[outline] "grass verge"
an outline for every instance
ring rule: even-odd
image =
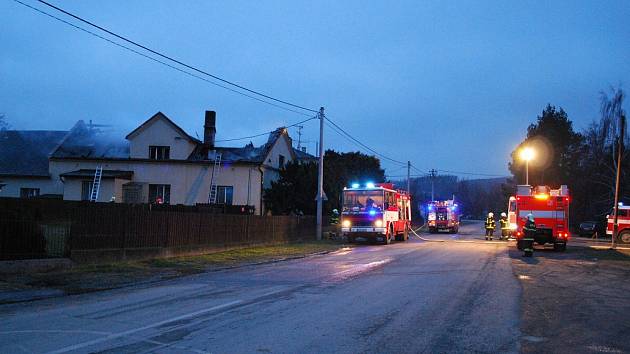
[[[112,263],[92,265],[81,265],[68,270],[26,274],[0,274],[0,292],[4,289],[23,290],[38,288],[52,288],[61,290],[68,294],[74,294],[116,288],[146,282],[161,280],[208,271],[257,263],[275,261],[290,258],[301,257],[317,253],[334,251],[346,245],[331,241],[314,241],[288,244],[242,248],[200,255],[153,259],[137,261],[125,261]]]

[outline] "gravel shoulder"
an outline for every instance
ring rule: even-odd
[[[520,282],[523,290],[521,303],[522,331],[521,350],[525,353],[551,352],[556,353],[623,353],[630,352],[629,334],[630,330],[630,302],[627,297],[630,292],[630,250],[612,250],[577,247],[569,247],[566,252],[557,253],[550,250],[536,250],[533,258],[523,258],[521,252],[513,248],[509,252],[515,275]]]

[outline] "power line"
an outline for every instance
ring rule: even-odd
[[[412,164],[411,167],[418,172],[425,175],[429,173],[427,171],[423,171],[418,168]]]
[[[388,174],[384,175],[389,178],[407,178],[407,175],[386,175]],[[408,177],[415,178],[426,177],[429,175],[425,174],[421,174],[423,175],[417,174],[413,175],[411,175]]]
[[[456,171],[447,170],[437,169],[437,171],[448,173],[456,174],[469,175],[477,176],[494,177],[506,177],[505,175],[489,174],[472,172],[468,172]]]
[[[43,0],[36,0],[41,3],[111,35],[170,61],[217,80],[262,97],[293,107],[316,113],[317,111],[279,99],[270,96],[254,90],[250,89],[207,72],[168,56],[160,53],[145,46],[124,37],[62,9]],[[83,28],[69,22],[47,12],[27,4],[19,0],[13,0],[13,1],[33,10],[66,24],[76,29],[80,30],[117,46],[186,74],[197,78],[230,91],[244,96],[285,110],[304,115],[309,116],[308,114],[290,109],[261,99],[244,93],[226,86],[208,80],[199,76],[147,55],[129,47],[113,41],[96,33]]]
[[[283,104],[315,113],[319,111],[308,108],[282,100],[273,97],[232,82],[185,63],[140,44],[125,37],[117,34],[101,26],[95,24],[69,12],[47,2],[43,0],[36,0],[39,2],[89,25],[99,29],[109,34],[122,40],[146,50],[154,54],[188,68],[213,78],[227,84],[257,95]]]
[[[387,156],[382,154],[371,148],[352,136],[352,135],[347,132],[342,128],[327,117],[324,117],[326,121],[327,121],[333,126],[338,129],[337,133],[341,132],[341,135],[343,135],[347,137],[359,145],[373,153],[378,156],[386,160],[402,165],[407,165],[407,163],[393,159]]]
[[[248,136],[237,138],[224,139],[216,140],[216,142],[225,142],[242,140],[254,138],[264,136],[274,132],[275,130],[274,131],[270,131],[250,136]],[[318,118],[319,117],[312,117],[310,118],[287,126],[284,128],[288,128],[293,127]]]

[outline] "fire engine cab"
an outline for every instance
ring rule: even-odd
[[[568,187],[564,184],[558,189],[552,189],[547,186],[538,186],[534,187],[527,185],[518,185],[516,195],[509,198],[508,213],[508,217],[509,225],[512,230],[512,234],[516,236],[518,250],[522,249],[522,240],[524,235],[523,228],[528,214],[533,214],[536,226],[536,234],[534,238],[535,242],[541,245],[548,244],[553,244],[555,251],[565,251],[567,243],[570,237],[569,230],[569,209],[570,199]]]
[[[625,206],[620,203],[618,210],[618,241],[625,244],[630,244],[630,206]],[[610,215],[607,216],[607,225],[606,234],[612,236],[613,232],[614,214],[614,208]]]
[[[343,192],[342,211],[341,217],[342,233],[347,238],[348,242],[363,241],[374,241],[388,244],[394,239],[404,241],[408,239],[408,233],[411,226],[411,200],[406,191],[396,190],[391,183],[368,183],[364,185],[354,184],[349,188],[344,188]]]
[[[436,233],[442,230],[446,230],[452,233],[458,233],[459,221],[458,205],[454,203],[454,200],[447,200],[445,201],[434,201],[428,204],[427,209],[427,220],[428,228],[430,233]]]

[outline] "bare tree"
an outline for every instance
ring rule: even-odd
[[[5,130],[10,128],[10,126],[6,120],[6,116],[4,114],[0,114],[0,130]]]

